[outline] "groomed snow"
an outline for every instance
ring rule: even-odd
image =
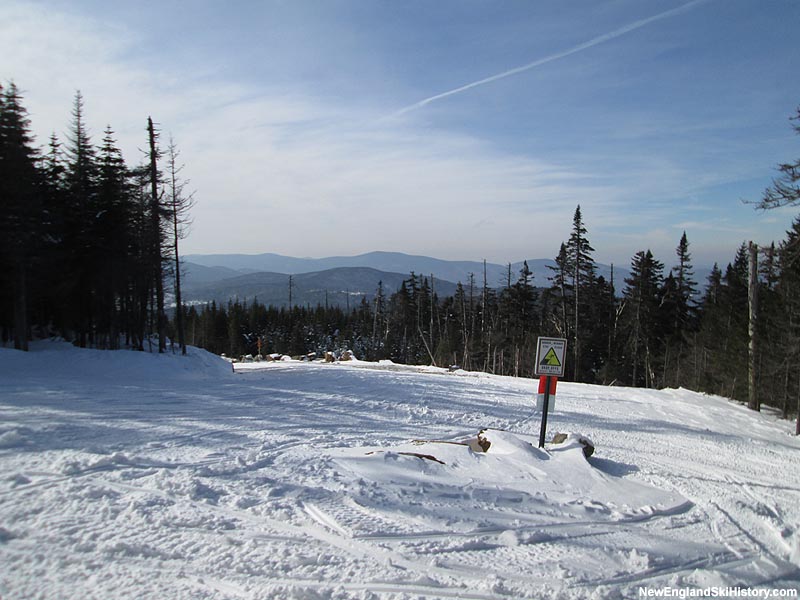
[[[534,412],[537,381],[389,364],[280,362],[231,365],[199,349],[187,356],[81,350],[61,342],[39,342],[29,354],[0,348],[0,599],[183,598],[234,599],[291,598],[636,598],[643,589],[731,587],[796,590],[800,579],[800,441],[791,435],[791,424],[717,398],[682,390],[659,391],[559,383],[557,411],[549,416],[548,432],[572,432],[591,438],[597,451],[587,460],[575,435],[562,444],[537,449],[540,416]],[[478,435],[492,443],[485,454],[475,443]]]

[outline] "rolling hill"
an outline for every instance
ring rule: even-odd
[[[293,304],[314,306],[318,304],[349,305],[374,297],[379,281],[383,282],[387,295],[395,292],[411,272],[434,278],[436,290],[442,297],[455,292],[457,281],[467,285],[472,275],[477,288],[483,286],[484,268],[488,285],[498,289],[506,285],[510,266],[512,282],[516,280],[523,265],[522,261],[504,265],[479,261],[453,261],[395,252],[376,251],[355,256],[337,256],[321,258],[298,258],[271,253],[257,254],[189,254],[184,257],[184,299],[188,302],[227,302],[230,298],[256,299],[265,304],[288,305],[289,274],[293,276]],[[528,259],[528,265],[533,274],[533,285],[540,288],[549,286],[555,263],[552,259]],[[624,278],[629,276],[629,269],[598,263],[596,272],[608,280],[612,277],[618,294],[624,289]],[[699,291],[703,289],[709,269],[697,268],[694,273]]]
[[[344,267],[292,275],[292,304],[298,306],[335,305],[355,307],[363,299],[370,300],[374,297],[381,281],[387,296],[399,289],[403,280],[408,278],[407,274],[387,272],[365,267]],[[261,304],[283,306],[289,304],[289,274],[273,272],[256,272],[210,281],[195,281],[190,274],[184,289],[184,300],[191,302],[226,302],[230,299],[249,300],[257,299]],[[444,296],[452,295],[456,289],[455,284],[437,279],[434,284],[436,292]],[[217,269],[227,269],[227,267],[213,267]],[[196,265],[190,265],[190,269],[194,269]]]

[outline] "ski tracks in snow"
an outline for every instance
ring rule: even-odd
[[[597,444],[599,458],[590,461],[603,485],[637,481],[688,499],[667,509],[641,502],[627,507],[580,494],[582,480],[566,481],[558,494],[542,469],[530,476],[547,486],[547,494],[490,479],[441,482],[442,466],[390,452],[394,446],[417,439],[455,439],[489,426],[533,437],[539,430],[533,408],[536,381],[398,369],[391,371],[334,365],[289,364],[199,384],[188,377],[174,383],[166,371],[160,384],[144,388],[106,378],[91,385],[98,395],[87,395],[83,381],[37,380],[35,395],[26,382],[13,384],[1,402],[3,445],[0,449],[0,559],[9,570],[0,576],[1,597],[84,598],[204,597],[210,600],[266,598],[454,598],[475,599],[560,596],[566,599],[631,596],[638,586],[734,584],[792,587],[800,577],[800,475],[794,468],[799,447],[792,439],[771,441],[779,428],[759,417],[686,391],[659,392],[561,384],[551,430],[581,431]],[[373,481],[345,470],[333,455],[336,449],[378,446],[377,468],[414,468],[419,478]]]

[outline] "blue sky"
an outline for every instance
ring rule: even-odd
[[[0,9],[0,81],[14,80],[23,90],[37,138],[43,146],[52,131],[65,138],[75,89],[83,91],[88,125],[98,143],[107,124],[113,126],[129,165],[139,162],[148,114],[178,143],[197,202],[185,252],[274,253],[316,257],[382,250],[502,263],[557,255],[559,244],[568,238],[576,205],[580,204],[597,261],[627,265],[635,252],[649,248],[670,267],[681,232],[687,232],[696,266],[729,262],[742,241],[779,242],[798,208],[759,213],[741,200],[756,200],[775,174],[776,165],[800,156],[800,140],[789,124],[800,102],[799,3],[795,0],[452,1],[300,0],[249,2],[49,2],[1,0]]]

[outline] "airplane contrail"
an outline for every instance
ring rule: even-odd
[[[596,37],[566,50],[556,53],[526,64],[455,88],[429,97],[394,112],[391,117],[399,116],[423,107],[438,100],[520,73],[585,50],[618,37],[654,22],[680,13],[691,9],[696,5],[709,0],[693,0],[685,4],[647,18],[641,19],[608,33]]]

